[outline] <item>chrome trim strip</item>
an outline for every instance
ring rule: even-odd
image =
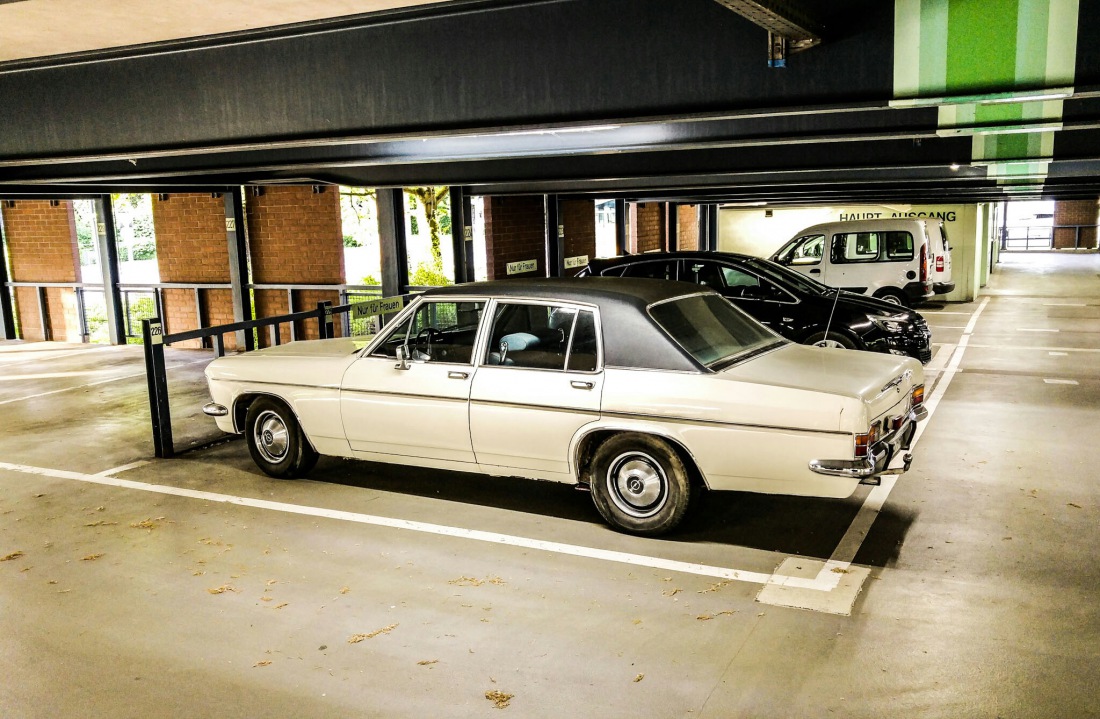
[[[400,397],[425,400],[436,400],[454,402],[469,402],[468,398],[464,397],[453,397],[442,395],[409,393],[382,391],[371,389],[342,388],[341,392],[372,395],[388,397]]]
[[[298,387],[310,389],[317,389],[340,390],[340,384],[308,384],[298,383],[276,382],[264,380],[247,380],[220,378],[210,378],[210,381],[221,382],[232,382],[239,386],[247,388],[254,387],[276,386],[283,387]],[[247,394],[248,390],[237,393],[240,394]]]
[[[602,416],[611,418],[645,420],[644,421],[677,422],[682,423],[755,429],[773,430],[802,433],[853,436],[852,432],[837,430],[825,430],[801,428],[795,427],[731,422],[715,420],[621,412],[604,411]]]
[[[598,410],[592,410],[549,405],[541,405],[530,403],[520,403],[479,399],[471,399],[471,404],[519,409],[533,409],[543,411],[577,414],[599,417],[602,413]]]

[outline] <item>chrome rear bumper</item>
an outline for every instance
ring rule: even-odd
[[[203,413],[209,416],[218,417],[225,416],[228,414],[228,410],[225,406],[212,402],[203,405],[202,409]]]
[[[909,412],[901,426],[894,430],[870,447],[867,457],[848,460],[839,460],[823,459],[809,461],[809,468],[815,473],[852,479],[858,479],[864,484],[878,485],[878,476],[888,472],[895,473],[889,466],[899,451],[907,451],[903,456],[903,466],[895,471],[899,474],[907,471],[912,461],[912,455],[907,452],[915,435],[918,422],[925,420],[928,416],[928,412],[923,405],[918,405]]]

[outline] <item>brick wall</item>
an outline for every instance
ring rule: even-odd
[[[628,246],[631,254],[664,250],[666,246],[665,225],[665,204],[652,202],[650,203],[634,203],[629,206],[630,218],[630,236],[628,240]]]
[[[1076,200],[1072,201],[1055,201],[1054,225],[1088,225],[1080,228],[1079,247],[1086,248],[1097,248],[1098,201],[1094,200]],[[1054,233],[1054,247],[1059,249],[1064,248],[1074,248],[1077,232],[1073,227],[1056,229]]]
[[[33,282],[79,282],[79,254],[72,203],[67,201],[54,206],[44,201],[18,201],[1,209],[11,263],[12,281]],[[74,290],[49,287],[46,292],[47,315],[52,340],[82,342]],[[15,296],[23,339],[38,341],[43,340],[37,293],[35,288],[16,288]]]
[[[335,187],[327,187],[324,192],[315,193],[310,186],[264,187],[262,195],[246,197],[246,207],[253,280],[257,284],[344,284],[344,250],[339,195]],[[287,292],[282,290],[257,290],[255,296],[257,318],[288,313]],[[315,308],[318,301],[338,303],[339,295],[335,292],[309,290],[294,292],[295,312]],[[317,322],[307,321],[298,326],[298,339],[317,338]],[[289,324],[280,325],[283,342],[288,341],[290,336]],[[267,331],[261,333],[260,344],[265,347],[269,341]],[[335,323],[336,331],[340,333],[339,323]]]
[[[700,249],[699,243],[698,210],[696,205],[679,205],[677,212],[677,242],[679,250],[696,250]]]
[[[509,277],[535,277],[546,276],[545,258],[546,254],[544,233],[545,213],[543,195],[510,197],[486,197],[484,214],[487,273],[488,279],[503,279]],[[506,267],[509,262],[537,259],[537,269],[533,272],[508,276]],[[568,226],[566,232],[568,238]]]
[[[159,271],[162,283],[230,283],[229,259],[223,198],[206,193],[168,194],[164,199],[154,196],[152,205]],[[180,332],[197,328],[199,321],[194,290],[168,289],[163,292],[166,332]],[[234,322],[231,290],[200,290],[204,307],[202,318],[203,327]],[[226,350],[236,349],[235,334],[225,335]],[[179,347],[199,347],[199,340],[173,345]]]
[[[559,211],[564,228],[565,236],[565,257],[587,256],[591,259],[596,256],[596,238],[595,205],[594,201],[577,200],[561,201]],[[567,269],[565,275],[570,276],[576,273],[580,268]]]

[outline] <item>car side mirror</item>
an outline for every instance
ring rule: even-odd
[[[402,370],[410,370],[408,345],[400,345],[396,348],[395,355],[398,362],[395,366],[395,369]]]

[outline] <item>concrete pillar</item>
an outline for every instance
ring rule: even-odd
[[[560,216],[565,232],[564,252],[566,267],[563,275],[568,277],[573,276],[588,263],[582,258],[593,259],[596,255],[596,235],[595,202],[591,200],[565,200],[560,203]]]
[[[510,277],[546,277],[545,222],[545,211],[543,195],[526,196],[485,197],[484,212],[487,279],[502,279]],[[513,271],[510,275],[507,268],[511,263]]]
[[[1055,202],[1053,249],[1069,249],[1078,248],[1097,249],[1098,204],[1097,200],[1060,200]]]
[[[678,249],[687,251],[700,249],[699,238],[699,226],[696,205],[678,205],[676,214]]]
[[[665,225],[665,204],[656,202],[635,203],[630,206],[630,248],[632,253],[640,253],[663,250],[666,246]]]

